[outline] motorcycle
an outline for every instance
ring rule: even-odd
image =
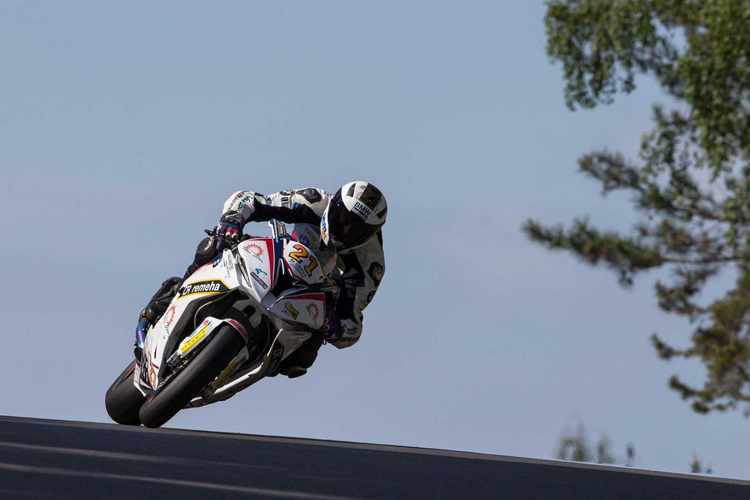
[[[224,247],[212,261],[198,269],[182,283],[164,314],[150,327],[145,320],[139,324],[136,334],[136,357],[117,378],[106,393],[105,403],[109,416],[119,424],[159,427],[168,421],[182,409],[198,407],[226,400],[267,376],[274,375],[281,362],[313,335],[322,334],[327,308],[336,300],[339,284],[335,278],[337,255],[334,249],[321,249],[319,228],[308,224],[295,224],[291,233],[284,223],[271,220],[272,238],[244,236],[241,240],[221,240]]]

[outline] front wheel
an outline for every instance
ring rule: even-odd
[[[105,403],[106,409],[109,415],[115,422],[125,425],[142,425],[139,416],[139,411],[146,398],[134,385],[133,379],[136,362],[134,359],[128,366],[118,377],[113,383],[108,390],[105,397]]]
[[[209,342],[207,346],[163,387],[147,400],[141,407],[139,413],[140,420],[145,426],[154,428],[163,425],[183,408],[204,388],[216,379],[242,348],[244,341],[240,333],[230,325],[223,325]]]

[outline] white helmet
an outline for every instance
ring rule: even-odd
[[[330,200],[321,220],[321,238],[323,243],[327,245],[331,240],[338,249],[346,249],[361,246],[369,241],[385,223],[387,214],[387,202],[381,191],[372,184],[362,181],[357,181],[346,184],[336,192]]]

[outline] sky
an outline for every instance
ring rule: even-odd
[[[598,110],[572,112],[564,106],[562,71],[546,58],[543,1],[277,2],[45,2],[0,0],[0,258],[4,283],[0,290],[0,311],[4,324],[0,376],[5,382],[2,415],[109,422],[103,403],[106,389],[131,359],[137,315],[164,278],[183,273],[205,228],[215,226],[226,198],[241,188],[264,193],[316,185],[332,192],[351,180],[367,180],[382,189],[389,202],[389,219],[383,230],[387,272],[376,297],[366,312],[361,342],[342,351],[326,345],[306,377],[265,379],[225,403],[180,412],[167,427],[415,446],[547,459],[553,457],[561,434],[583,423],[593,440],[606,433],[621,464],[628,443],[634,443],[636,468],[688,473],[693,452],[719,476],[750,479],[746,418],[739,412],[698,416],[666,384],[671,373],[697,384],[704,376],[700,364],[659,361],[648,339],[654,331],[676,345],[687,345],[691,326],[658,310],[653,295],[654,274],[641,277],[630,291],[619,288],[615,275],[532,244],[519,229],[527,218],[562,224],[584,214],[603,227],[627,230],[636,219],[625,196],[601,197],[598,185],[577,173],[577,157],[603,147],[636,158],[641,134],[651,127],[651,104],[666,100],[652,80],[642,79],[636,92]],[[259,225],[245,229],[254,234],[267,232]]]

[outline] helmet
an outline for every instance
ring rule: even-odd
[[[381,191],[372,184],[362,181],[357,181],[346,184],[336,192],[330,200],[323,214],[321,222],[321,242],[327,245],[330,241],[339,249],[344,249],[358,247],[368,242],[385,223],[387,214],[387,202]]]

